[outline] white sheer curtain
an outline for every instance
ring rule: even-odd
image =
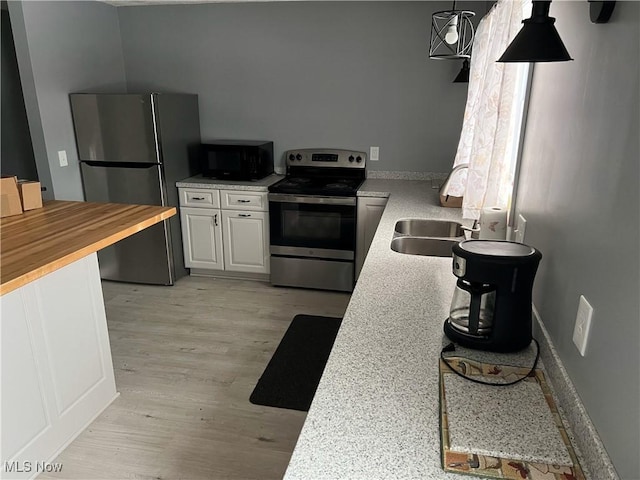
[[[524,13],[522,8],[530,8],[531,2],[527,0],[498,0],[490,12],[480,21],[473,44],[468,95],[462,131],[453,167],[466,163],[469,168],[452,180],[446,193],[453,196],[463,196],[463,218],[478,219],[483,207],[508,207],[513,189],[513,175],[520,131],[528,71],[528,64],[500,63],[496,62],[520,29]]]

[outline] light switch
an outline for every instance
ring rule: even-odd
[[[518,217],[517,228],[515,231],[515,242],[520,243],[524,243],[524,238],[526,227],[527,221],[523,215],[519,214]]]
[[[379,159],[379,147],[375,146],[371,146],[370,148],[370,152],[369,159],[372,161],[378,161]]]
[[[63,167],[68,166],[68,162],[67,155],[65,150],[60,150],[62,151],[58,151],[58,155],[59,161],[60,166]]]
[[[573,335],[573,341],[582,356],[585,356],[586,349],[593,313],[593,308],[589,303],[585,297],[581,295],[580,297],[579,304]]]

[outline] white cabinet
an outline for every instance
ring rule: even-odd
[[[51,462],[60,451],[88,426],[98,414],[117,397],[97,257],[94,253],[0,297],[1,323],[1,415],[2,421],[0,455],[3,463],[0,478],[22,479],[35,477],[39,473],[38,466],[44,462]]]
[[[185,266],[189,268],[217,272],[237,272],[253,274],[269,274],[269,225],[267,193],[252,191],[180,188],[180,213],[184,248]]]
[[[221,211],[217,209],[182,207],[180,213],[185,262],[185,266],[189,268],[200,268],[218,270],[224,270],[222,224]]]
[[[356,251],[356,280],[358,278],[379,223],[386,205],[388,198],[384,197],[358,197],[357,202],[357,228]]]
[[[223,226],[224,260],[226,270],[231,271],[259,273],[267,273],[269,269],[269,263],[270,257],[268,245],[268,212],[250,212],[222,210]]]

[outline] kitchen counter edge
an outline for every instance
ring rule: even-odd
[[[283,175],[273,174],[256,181],[241,181],[223,180],[203,177],[202,175],[198,175],[176,182],[176,187],[181,188],[214,189],[230,190],[251,191],[267,192],[269,187],[285,177]]]
[[[175,215],[177,208],[171,207],[52,200],[44,203],[42,208],[28,211],[21,214],[0,219],[1,241],[0,268],[1,272],[0,296],[8,293],[114,243]]]
[[[404,218],[425,218],[461,221],[461,209],[444,209],[437,204],[438,194],[429,181],[411,180],[367,179],[359,189],[357,197],[388,197],[388,201],[345,314],[342,324],[284,478],[288,480],[313,478],[317,480],[338,478],[435,479],[449,478],[463,480],[463,476],[445,474],[440,465],[438,359],[443,340],[442,323],[447,316],[456,280],[451,271],[451,258],[427,257],[400,254],[390,249],[395,222]]]

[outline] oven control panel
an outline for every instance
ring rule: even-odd
[[[333,167],[348,168],[365,169],[367,154],[359,151],[335,149],[300,149],[296,150],[290,150],[285,152],[286,166],[319,167]]]

